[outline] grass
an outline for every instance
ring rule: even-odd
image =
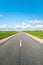
[[[43,31],[24,31],[27,33],[37,37],[41,39],[43,39]]]
[[[8,37],[17,33],[16,31],[0,31],[0,40],[4,38]]]

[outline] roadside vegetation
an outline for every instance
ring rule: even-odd
[[[43,31],[23,31],[25,32],[32,35],[37,37],[43,39]]]
[[[17,33],[16,31],[0,31],[0,40],[4,38],[8,37]]]

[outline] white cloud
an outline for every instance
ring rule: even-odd
[[[21,24],[25,26],[27,24],[24,22]]]
[[[42,24],[43,23],[42,20],[34,20],[34,22],[32,23],[37,24]]]
[[[5,25],[0,25],[0,30],[23,30],[30,29],[28,30],[32,29],[31,30],[41,29],[42,31],[43,27],[43,23],[42,25],[43,22],[40,20],[36,20],[34,21],[30,21],[32,22],[37,25],[34,25],[30,23],[28,23],[28,24],[23,22],[20,26],[20,24],[15,25],[11,25],[3,24]]]
[[[8,28],[7,24],[3,24],[5,25],[0,25],[0,28],[3,29]]]
[[[43,25],[36,25],[36,29],[37,28],[43,29]]]
[[[31,24],[37,24],[35,25],[39,24],[43,24],[43,21],[41,20],[36,20],[38,19],[34,20],[24,20],[27,22]]]

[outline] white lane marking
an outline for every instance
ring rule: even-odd
[[[22,40],[20,40],[20,48],[22,45]]]

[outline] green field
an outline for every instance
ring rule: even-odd
[[[43,31],[24,31],[27,33],[37,37],[43,39]]]
[[[16,31],[0,31],[0,40],[4,38],[8,37],[17,33]]]

